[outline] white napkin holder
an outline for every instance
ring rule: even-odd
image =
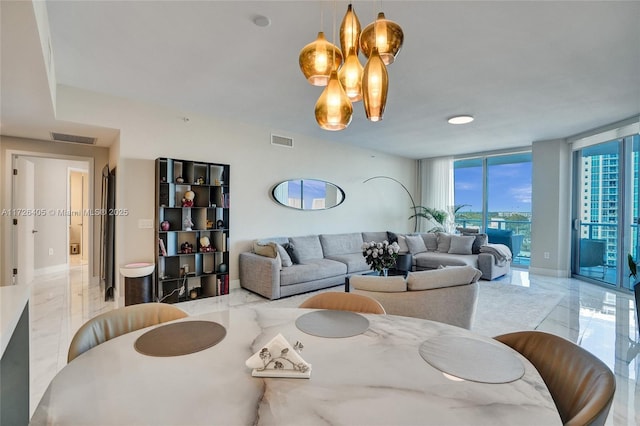
[[[295,348],[279,333],[259,351],[246,360],[246,366],[252,369],[252,377],[269,377],[292,378],[310,378],[311,374],[311,365],[304,361],[297,350],[301,350],[302,344],[296,343]]]

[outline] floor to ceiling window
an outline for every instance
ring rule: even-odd
[[[531,152],[515,153],[454,160],[454,204],[461,207],[456,214],[456,222],[459,226],[481,228],[488,233],[490,242],[507,242],[513,253],[513,263],[525,266],[529,264],[530,256],[532,158]]]
[[[638,261],[638,178],[640,137],[636,134],[584,147],[575,151],[574,158],[574,228],[573,273],[577,276],[616,287],[631,288],[633,283],[630,279],[626,260],[629,253]]]

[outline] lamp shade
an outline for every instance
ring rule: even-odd
[[[342,21],[339,34],[342,51],[346,56],[352,47],[355,47],[355,54],[358,55],[359,51],[359,37],[361,29],[361,25],[359,20],[353,9],[351,4],[349,4],[347,11]]]
[[[373,47],[371,54],[364,68],[362,82],[363,101],[366,117],[371,121],[376,122],[382,120],[387,98],[388,86],[388,75],[386,67],[376,47]]]
[[[335,131],[345,129],[350,123],[352,118],[353,110],[351,102],[347,96],[340,83],[335,70],[331,72],[329,81],[317,102],[315,106],[315,114],[318,125],[325,130]]]
[[[362,100],[362,82],[363,68],[359,61],[355,48],[353,45],[350,49],[345,61],[338,73],[339,80],[347,96],[352,102],[356,102]]]
[[[360,46],[363,53],[368,59],[374,46],[377,47],[380,56],[386,65],[393,63],[403,44],[404,36],[402,29],[398,24],[385,18],[384,13],[380,12],[376,20],[364,28],[360,36]]]
[[[315,86],[326,86],[328,82],[332,70],[339,68],[342,63],[343,57],[341,51],[333,44],[327,41],[322,30],[315,41],[307,45],[300,51],[299,58],[299,66],[305,77],[309,83]]]

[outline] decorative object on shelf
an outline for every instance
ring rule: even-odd
[[[184,223],[184,230],[187,231],[192,231],[192,226],[193,228],[194,224],[190,216],[187,216],[184,220],[183,225]]]
[[[193,253],[193,248],[192,244],[188,242],[185,242],[181,244],[181,253],[184,254],[189,254]]]
[[[182,184],[183,182],[184,184],[184,178],[182,176],[178,176],[177,178],[176,176],[176,183]]]
[[[257,377],[287,377],[310,378],[312,364],[308,364],[299,354],[304,346],[298,341],[292,346],[280,333],[249,358],[246,362],[246,366],[253,369],[252,376]]]
[[[205,180],[203,176],[200,176],[196,181],[195,183],[199,185],[203,185],[205,182]]]
[[[190,291],[190,298],[192,299],[196,299],[198,296],[197,290],[193,289],[191,290]]]
[[[209,237],[205,236],[204,236],[199,239],[200,244],[200,251],[203,252],[212,252],[216,250],[211,246],[211,245]]]
[[[184,197],[182,200],[182,207],[193,207],[195,198],[195,192],[194,192],[190,190],[185,192]]]
[[[300,68],[308,82],[313,85],[327,86],[316,103],[315,110],[316,121],[321,128],[332,131],[343,130],[350,124],[353,112],[352,102],[362,100],[367,118],[374,122],[382,120],[387,98],[388,86],[388,75],[386,67],[393,63],[401,48],[404,40],[403,30],[398,24],[387,19],[383,12],[379,12],[374,22],[368,25],[360,32],[361,26],[352,4],[349,4],[341,24],[339,37],[342,50],[326,40],[322,31],[318,33],[318,38],[300,51],[299,58]],[[359,48],[368,59],[364,69],[358,58]],[[335,3],[334,5],[334,40],[335,38]]]
[[[214,224],[213,220],[207,219],[206,224],[206,229],[212,229],[214,225]]]
[[[169,221],[165,220],[161,222],[160,227],[162,231],[169,231],[170,229],[170,225]]]
[[[164,242],[160,237],[159,240],[159,251],[161,256],[167,256],[166,246],[165,246]]]
[[[218,267],[218,272],[222,273],[226,273],[227,271],[227,265],[225,263],[221,263]]]
[[[220,220],[217,221],[216,224],[217,229],[223,229],[224,227],[224,221],[220,219]]]
[[[382,242],[378,242],[372,241],[363,243],[362,248],[362,252],[368,265],[374,270],[382,274],[390,268],[395,266],[398,253],[400,248],[397,242],[391,244],[386,240]]]

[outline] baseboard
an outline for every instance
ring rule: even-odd
[[[568,278],[571,276],[569,270],[562,270],[543,268],[533,267],[529,266],[529,273],[533,275],[537,275],[548,276],[558,278]]]

